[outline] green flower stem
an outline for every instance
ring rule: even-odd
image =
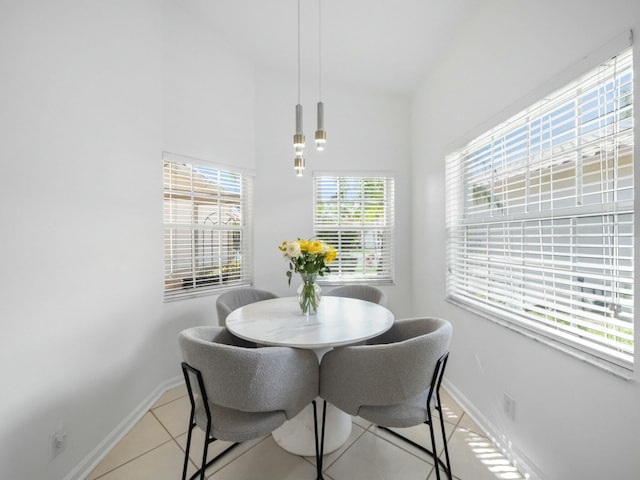
[[[316,274],[301,274],[303,281],[299,295],[299,304],[303,314],[309,315],[316,313],[320,302],[320,291],[316,284]]]

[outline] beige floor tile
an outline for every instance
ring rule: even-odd
[[[101,480],[175,480],[181,478],[183,465],[183,453],[179,446],[173,441],[170,441],[142,456],[135,459],[112,471],[99,479]],[[187,473],[191,475],[195,470],[191,465]]]
[[[432,450],[429,428],[427,424],[421,424],[413,427],[405,428],[395,428],[391,430],[396,432],[430,451]],[[376,427],[369,430],[371,432],[381,436],[399,447],[404,449],[428,462],[433,464],[433,460],[430,455],[413,446],[402,439],[400,439],[384,430]],[[439,419],[434,419],[434,434],[436,442],[436,447],[439,455],[443,452],[444,446]],[[445,432],[449,440],[455,431],[455,426],[445,421]]]
[[[266,439],[240,456],[237,460],[219,470],[208,479],[213,480],[262,480],[267,479],[290,480],[311,479],[315,478],[315,467],[302,457],[290,454],[281,449],[269,435]]]
[[[366,431],[358,425],[359,424],[354,423],[349,437],[345,442],[343,446],[329,454],[325,454],[323,460],[323,469],[325,470],[331,466],[342,454],[347,449]],[[306,457],[308,461],[315,465],[316,461],[315,456],[311,457]]]
[[[486,434],[469,415],[465,413],[462,417],[458,425],[460,427],[471,431],[483,436],[486,436]]]
[[[88,477],[88,480],[93,480],[121,465],[145,453],[150,451],[171,439],[171,437],[158,421],[151,413],[147,413],[123,438],[107,455]]]
[[[207,477],[236,459],[245,452],[264,440],[267,437],[260,438],[251,440],[241,443],[228,452],[207,469],[205,473]],[[197,428],[193,431],[189,458],[197,469],[201,465],[202,460],[204,433],[201,429]],[[208,450],[207,461],[209,461],[224,451],[224,450],[232,445],[232,443],[218,440],[210,444]],[[186,450],[186,445],[187,435],[186,433],[175,439],[183,450]]]
[[[179,398],[187,395],[188,393],[185,385],[181,385],[168,390],[156,401],[152,408],[157,408]]]
[[[174,438],[179,436],[188,430],[188,426],[191,406],[188,397],[181,397],[179,398],[152,410],[153,413]]]
[[[448,444],[453,473],[454,477],[464,480],[519,480],[523,478],[495,446],[492,442],[485,437],[465,428],[457,428]],[[435,480],[433,474],[428,480]]]
[[[397,448],[391,443],[381,437],[365,431],[352,446],[348,448],[338,460],[326,470],[329,475],[336,480],[368,480],[372,479],[381,480],[425,480],[431,470],[432,466],[404,450]]]

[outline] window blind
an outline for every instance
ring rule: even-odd
[[[394,178],[388,175],[372,174],[355,175],[314,173],[314,235],[337,249],[338,256],[335,262],[331,264],[331,273],[324,277],[325,281],[338,283],[355,282],[380,283],[393,282],[394,213]]]
[[[250,283],[252,279],[252,178],[216,165],[204,163],[194,163],[193,159],[173,155],[163,160],[164,194],[164,283],[165,299],[179,298],[218,290],[224,287]]]
[[[469,143],[465,148],[448,156],[446,163],[448,295],[451,299],[515,323],[627,368],[633,365],[634,313],[634,149],[632,52],[629,48],[585,75]]]

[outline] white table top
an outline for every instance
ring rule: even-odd
[[[296,297],[282,297],[248,304],[231,312],[226,320],[227,327],[235,336],[264,345],[317,349],[352,344],[371,338],[388,330],[394,322],[394,316],[388,309],[377,304],[361,300],[350,298],[323,296],[316,314],[307,316],[302,314]]]

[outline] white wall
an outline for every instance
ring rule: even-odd
[[[409,165],[410,141],[409,100],[401,97],[387,96],[325,82],[323,86],[323,100],[325,104],[325,126],[327,133],[327,146],[323,153],[316,152],[313,140],[316,127],[317,78],[302,78],[304,122],[306,171],[302,178],[296,177],[293,167],[294,153],[291,141],[295,130],[295,106],[297,102],[297,78],[294,70],[286,74],[261,69],[256,73],[256,147],[257,175],[255,210],[255,282],[257,287],[268,289],[280,295],[293,295],[299,283],[297,278],[289,288],[285,274],[287,265],[277,247],[285,240],[310,237],[313,232],[313,171],[387,171],[396,176],[396,268],[394,285],[380,286],[389,296],[389,306],[398,317],[410,313],[410,259],[406,253],[410,250],[411,208]]]
[[[63,477],[125,417],[167,377],[164,369],[153,360],[158,357],[158,322],[162,308],[161,213],[161,171],[158,158],[161,147],[161,11],[150,1],[87,2],[82,0],[52,1],[2,1],[0,17],[0,157],[3,183],[0,204],[2,259],[0,294],[2,406],[0,410],[0,478],[11,480]],[[51,461],[49,436],[58,426],[63,420],[68,432],[66,450]]]
[[[164,63],[163,76],[164,92],[163,101],[164,149],[172,152],[248,169],[255,169],[254,154],[254,117],[253,68],[249,61],[241,56],[234,48],[191,13],[170,0],[165,0],[163,29]]]
[[[467,140],[538,99],[532,92],[629,28],[640,31],[640,3],[635,0],[615,0],[603,2],[597,0],[529,1],[496,0],[486,3],[478,16],[426,82],[414,101],[412,131],[413,144],[414,266],[415,308],[450,319],[454,326],[452,354],[447,373],[449,382],[474,416],[507,444],[511,442],[512,453],[522,455],[529,464],[532,476],[552,480],[565,479],[640,478],[638,427],[640,422],[640,392],[637,373],[628,381],[445,302],[444,156]],[[517,402],[515,423],[502,414],[502,392],[510,393]],[[428,254],[423,254],[424,244],[433,246]],[[636,81],[636,101],[640,89]],[[640,70],[636,61],[636,78]]]

